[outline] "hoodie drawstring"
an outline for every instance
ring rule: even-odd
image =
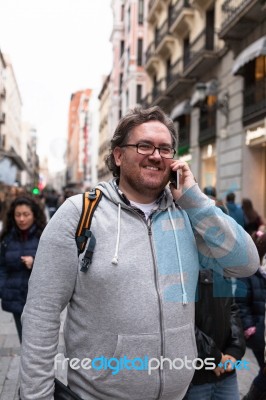
[[[171,223],[173,229],[176,247],[180,272],[181,283],[182,293],[182,304],[184,305],[188,304],[187,295],[185,288],[184,281],[183,271],[181,259],[180,254],[179,244],[173,219],[169,208],[168,207],[168,212]]]
[[[115,254],[112,260],[112,264],[114,265],[118,265],[118,254],[120,238],[121,226],[121,205],[119,202],[118,207],[118,216],[117,233],[117,238],[116,243]]]

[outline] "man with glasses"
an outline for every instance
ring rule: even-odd
[[[76,195],[67,199],[50,221],[41,239],[29,286],[29,293],[23,316],[23,338],[21,362],[21,396],[23,400],[51,400],[53,395],[54,360],[57,348],[60,312],[68,305],[68,311],[64,330],[68,367],[68,383],[71,389],[85,400],[181,400],[185,394],[197,364],[197,351],[194,332],[194,304],[199,268],[210,268],[228,276],[247,276],[253,274],[258,267],[259,261],[253,241],[237,223],[215,206],[214,202],[201,192],[187,163],[174,158],[176,150],[176,134],[173,123],[158,106],[147,109],[136,108],[130,111],[120,120],[112,138],[110,151],[106,163],[115,178],[109,182],[101,182],[97,187],[102,191],[103,195],[93,215],[91,230],[97,240],[90,266],[86,273],[80,270],[82,254],[78,260],[75,235],[82,208],[82,195]],[[169,183],[171,173],[179,176],[179,184]]]

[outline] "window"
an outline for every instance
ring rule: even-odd
[[[142,95],[142,85],[138,84],[137,85],[137,90],[136,103],[140,104],[141,103]]]
[[[124,19],[124,7],[125,9],[124,4],[122,4],[121,7],[121,20],[123,23]]]
[[[255,80],[258,81],[264,79],[266,76],[266,56],[261,56],[257,58],[255,62]]]
[[[119,92],[121,95],[122,91],[123,77],[123,73],[120,73],[119,82]]]
[[[183,57],[184,66],[185,66],[189,63],[190,57],[190,50],[189,37],[188,37],[184,39],[183,44],[183,56],[184,58]]]
[[[129,33],[130,31],[130,24],[131,20],[130,22],[131,15],[131,11],[129,6],[128,11],[128,29],[127,29]]]
[[[144,19],[144,0],[139,0],[138,7],[138,21],[139,25],[143,25]]]
[[[125,45],[124,40],[121,40],[120,43],[120,58],[123,56],[124,52],[124,43]]]
[[[138,39],[138,45],[137,52],[138,50],[137,59],[137,64],[138,66],[142,66],[143,62],[143,39]]]
[[[206,14],[206,49],[209,50],[213,50],[214,48],[214,9],[210,9],[212,10],[208,10]]]

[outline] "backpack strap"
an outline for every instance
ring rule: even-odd
[[[98,189],[92,189],[92,190],[83,194],[83,206],[81,215],[76,232],[76,242],[78,249],[78,257],[85,250],[87,241],[90,240],[88,245],[82,261],[81,271],[86,273],[91,262],[96,241],[95,237],[90,230],[91,221],[92,221],[93,214],[102,196],[102,192]]]

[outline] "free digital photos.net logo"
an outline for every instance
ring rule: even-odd
[[[159,358],[149,358],[148,356],[138,357],[131,359],[126,356],[118,358],[114,357],[108,358],[104,356],[101,356],[91,359],[87,357],[82,359],[76,358],[62,358],[62,354],[57,354],[54,359],[54,370],[60,369],[64,370],[68,367],[74,370],[84,369],[87,370],[93,369],[99,371],[108,369],[112,371],[112,375],[117,375],[120,371],[125,370],[132,371],[130,370],[145,371],[150,375],[154,371],[159,369],[162,370],[165,368],[172,370],[180,370],[184,368],[191,370],[191,369],[198,370],[203,368],[207,370],[213,370],[217,367],[213,358],[204,358],[206,359],[196,358],[190,361],[186,356],[183,358],[176,358],[172,360],[162,356]],[[249,370],[249,362],[245,360],[238,360],[235,362],[228,360],[223,364],[221,363],[217,366],[226,369],[230,366],[231,369],[242,370]]]

